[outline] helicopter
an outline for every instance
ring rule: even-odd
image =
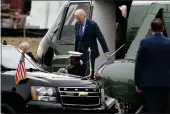
[[[107,2],[105,1],[90,1],[92,0],[84,1],[79,1],[75,0],[77,1],[69,1],[64,4],[61,8],[54,22],[40,42],[37,52],[37,56],[40,60],[40,63],[45,67],[51,71],[55,71],[61,67],[66,67],[68,63],[67,64],[68,51],[70,51],[74,50],[75,34],[74,26],[76,21],[75,16],[74,18],[74,13],[76,9],[83,9],[86,13],[86,17],[89,19],[95,20],[98,24],[102,32],[105,37],[110,53],[113,53],[121,44],[125,43],[126,38],[125,35],[126,31],[126,27],[122,27],[122,26],[126,26],[127,22],[128,12],[129,12],[131,3],[133,1],[127,1],[123,2],[115,1],[113,2],[108,0]],[[126,5],[127,7],[127,16],[124,17],[120,14],[122,13],[120,9],[118,7],[122,5]],[[99,66],[101,63],[101,61],[105,60],[104,55],[101,55],[97,60],[95,66]],[[118,28],[120,32],[122,33],[117,35],[117,37],[122,37],[120,38],[116,38],[116,28]],[[108,20],[110,20],[108,22],[104,21],[104,17]],[[99,50],[101,53],[101,48],[99,45]],[[120,24],[117,25],[116,22]],[[112,15],[114,16],[110,16],[110,14]],[[118,54],[121,55],[123,54]]]
[[[170,36],[169,32],[170,30],[168,26],[168,21],[170,18],[167,11],[170,6],[170,4],[168,4],[164,2],[165,3],[152,3],[149,5],[145,5],[141,7],[139,6],[135,6],[130,9],[133,10],[138,10],[135,12],[137,14],[134,16],[130,16],[134,14],[133,12],[129,15],[129,25],[133,25],[130,22],[133,18],[131,17],[140,19],[142,16],[142,20],[136,20],[137,24],[135,30],[136,28],[136,34],[135,32],[131,33],[129,32],[132,32],[133,26],[129,27],[127,31],[127,38],[131,38],[131,42],[127,40],[127,44],[129,43],[127,52],[125,54],[123,59],[119,59],[115,60],[111,59],[106,62],[99,67],[98,74],[101,77],[105,87],[108,96],[111,96],[117,99],[121,99],[121,103],[123,106],[122,110],[126,110],[128,112],[140,112],[148,110],[144,106],[144,104],[142,94],[138,94],[135,89],[134,78],[135,61],[137,52],[139,47],[140,41],[145,38],[151,36],[150,25],[150,24],[154,18],[158,18],[162,19],[164,23],[165,29],[163,33],[166,37]]]
[[[166,1],[160,1],[144,2],[130,0],[124,1],[109,1],[111,0],[101,1],[96,0],[92,1],[69,1],[61,8],[57,17],[53,24],[50,28],[46,34],[42,39],[40,43],[37,51],[37,55],[40,62],[44,68],[52,72],[56,72],[59,68],[68,66],[68,51],[74,50],[74,40],[75,42],[74,26],[76,21],[74,17],[74,13],[76,9],[84,9],[86,13],[88,18],[96,21],[101,29],[102,32],[105,37],[109,49],[112,54],[111,58],[105,61],[103,54],[97,59],[95,65],[97,74],[101,79],[97,81],[99,81],[104,87],[107,95],[118,100],[121,107],[122,112],[138,113],[145,112],[145,108],[142,97],[142,94],[138,94],[135,89],[134,78],[134,69],[136,56],[140,41],[146,37],[151,35],[150,28],[150,24],[154,18],[162,18],[165,28],[163,34],[168,37],[170,37],[170,30],[169,26],[170,20],[170,16],[169,12],[170,6],[170,2]],[[121,5],[126,5],[126,16],[121,15],[123,11],[119,9]],[[100,53],[102,53],[102,50],[99,44]]]

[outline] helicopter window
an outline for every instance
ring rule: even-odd
[[[90,3],[72,3],[69,8],[67,14],[64,24],[61,34],[60,38],[59,39],[59,43],[62,44],[71,44],[73,45],[75,41],[75,26],[76,20],[74,16],[74,12],[78,9],[82,9],[87,13],[85,14],[90,14]],[[87,18],[89,18],[89,15],[87,15]]]
[[[165,22],[164,22],[162,9],[160,10],[159,11],[156,17],[156,18],[160,18],[162,20],[165,27],[164,31],[163,32],[164,35],[167,36],[167,31]],[[148,35],[147,33],[146,37],[152,36],[151,30],[149,28]]]
[[[126,43],[126,52],[128,50],[130,45],[134,39],[139,29],[139,27],[132,27],[128,29],[127,30]]]

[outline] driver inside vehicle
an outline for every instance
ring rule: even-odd
[[[69,60],[69,65],[65,68],[61,68],[57,71],[60,73],[66,73],[80,76],[84,76],[86,71],[86,70],[81,59],[81,53],[75,53],[77,54],[70,52],[70,56],[68,60]]]

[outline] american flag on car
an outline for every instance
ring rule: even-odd
[[[21,57],[21,58],[19,62],[18,67],[16,70],[15,79],[17,85],[21,80],[22,80],[26,79],[27,75],[25,63],[25,56],[23,51]]]

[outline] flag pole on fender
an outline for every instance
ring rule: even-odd
[[[20,81],[26,79],[27,75],[27,73],[25,63],[25,53],[23,49],[22,48],[22,52],[21,57],[19,62],[18,67],[16,70],[15,77],[16,85],[18,85]]]

